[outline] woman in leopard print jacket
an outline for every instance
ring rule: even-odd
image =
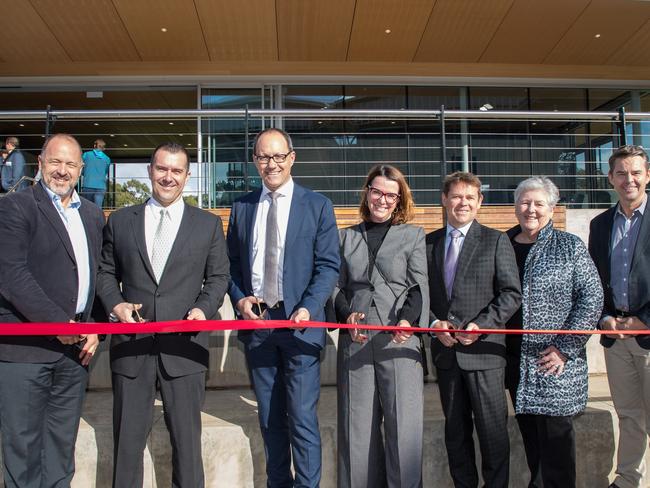
[[[573,427],[573,416],[586,408],[588,380],[586,352],[588,336],[547,334],[541,335],[507,336],[508,365],[506,375],[506,383],[514,404],[531,474],[531,486],[575,486],[575,437]],[[511,328],[563,330],[586,330],[595,328],[602,310],[603,294],[599,276],[584,244],[577,236],[553,228],[552,217],[554,208],[559,198],[557,187],[547,178],[534,177],[521,182],[515,192],[515,212],[520,224],[508,231],[517,259],[523,291],[522,307],[507,324]]]

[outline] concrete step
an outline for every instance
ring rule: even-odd
[[[263,446],[257,422],[257,406],[253,392],[247,388],[231,388],[222,390],[212,389],[208,391],[203,411],[203,455],[207,487],[265,487],[265,467]],[[605,487],[613,476],[618,427],[605,376],[591,376],[590,381],[590,398],[587,411],[576,419],[578,487]],[[89,391],[86,401],[76,448],[76,474],[72,484],[73,488],[110,487],[112,468],[112,444],[111,421],[112,397],[110,391]],[[424,486],[442,488],[451,487],[444,443],[444,424],[436,383],[425,384],[424,461]],[[155,421],[144,456],[145,468],[145,488],[169,487],[171,483],[171,450],[167,431],[162,416],[162,404],[157,400],[155,408]],[[336,484],[336,387],[322,387],[319,414],[323,448],[323,465],[322,488],[334,488]],[[523,448],[512,410],[508,427],[511,440],[511,487],[527,487],[528,476]]]

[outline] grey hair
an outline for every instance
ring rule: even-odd
[[[558,188],[548,177],[542,176],[537,176],[535,177],[531,177],[520,182],[514,192],[514,197],[515,203],[517,203],[522,194],[529,191],[541,190],[546,193],[546,202],[551,207],[555,207],[558,202],[560,197]]]

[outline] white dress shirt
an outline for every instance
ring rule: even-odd
[[[160,210],[165,208],[152,197],[149,199],[145,208],[145,234],[147,253],[151,263],[152,259],[154,237],[160,220]],[[174,241],[178,232],[183,216],[185,204],[182,198],[179,199],[167,207],[171,224],[172,241]]]
[[[254,296],[263,298],[264,270],[266,235],[266,222],[271,200],[268,195],[270,191],[267,187],[263,186],[256,212],[253,233],[253,243],[251,251],[252,273],[252,285]],[[293,180],[291,178],[275,192],[279,194],[276,201],[277,207],[277,218],[279,253],[279,261],[280,269],[278,273],[279,287],[279,300],[283,302],[283,276],[284,248],[294,186]]]
[[[43,185],[59,215],[65,227],[71,242],[75,258],[78,280],[78,291],[75,314],[82,313],[85,309],[87,304],[90,287],[90,271],[89,252],[86,232],[81,218],[79,212],[79,208],[82,203],[76,191],[73,190],[70,202],[67,208],[62,205],[61,197]]]

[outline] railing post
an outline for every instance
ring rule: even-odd
[[[625,108],[620,106],[619,110],[618,121],[618,125],[620,141],[619,146],[627,144],[626,131],[626,121]]]
[[[55,117],[51,117],[51,105],[47,105],[46,110],[45,131],[45,135],[46,139],[49,137],[50,133],[50,122],[51,120],[55,120]]]
[[[248,103],[245,108],[245,138],[244,157],[243,159],[244,163],[243,167],[243,171],[245,186],[245,191],[249,193],[249,186],[248,165],[248,161],[249,135],[249,108]]]
[[[441,105],[440,112],[441,139],[441,149],[440,162],[441,184],[447,174],[447,159],[446,150],[447,152],[446,143],[446,139],[445,116],[445,109],[444,105]]]

